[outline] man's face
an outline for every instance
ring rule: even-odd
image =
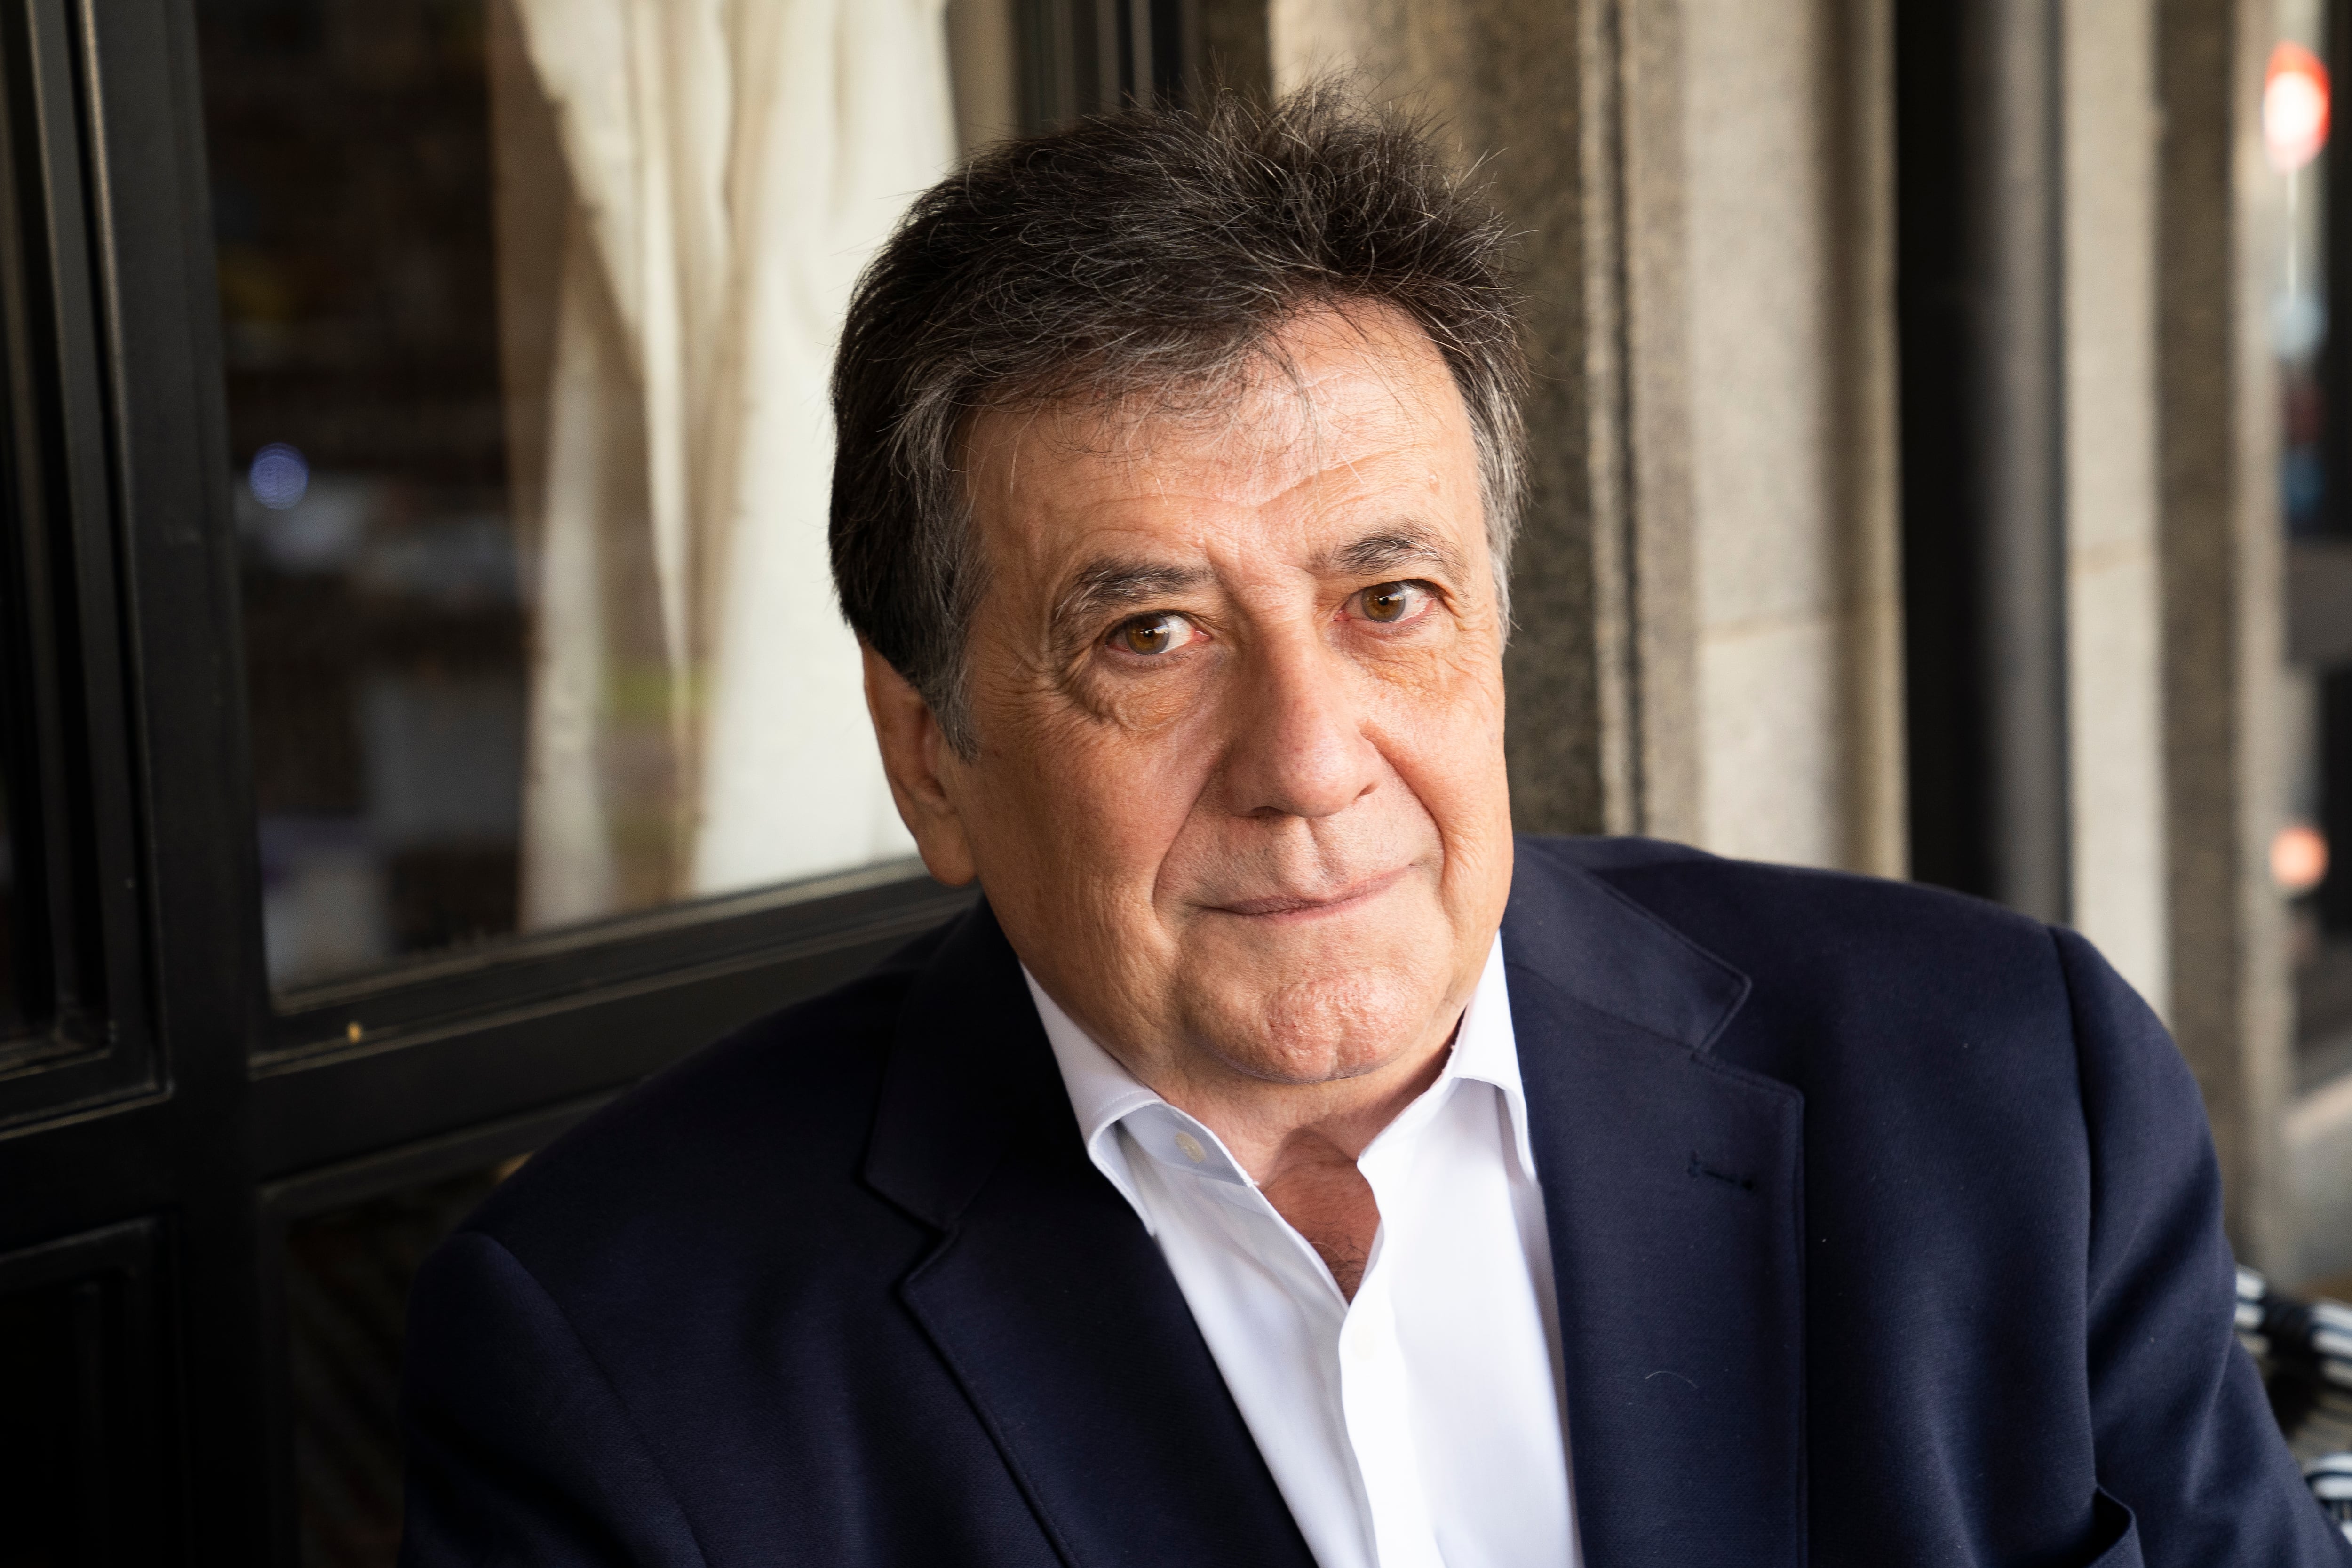
[[[1051,995],[1141,1079],[1160,1085],[1316,1084],[1369,1074],[1442,1044],[1475,985],[1507,894],[1512,856],[1503,748],[1502,639],[1472,427],[1444,361],[1402,314],[1377,308],[1304,317],[1280,338],[1296,378],[1269,374],[1214,407],[1136,412],[1084,405],[982,418],[970,442],[974,515],[989,584],[969,642],[974,758],[927,741],[930,804],[915,801],[897,754],[893,783],[933,869],[953,880],[975,872],[1013,947]]]

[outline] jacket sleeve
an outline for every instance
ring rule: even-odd
[[[2090,1156],[2091,1205],[2086,1294],[2087,1362],[2100,1486],[2136,1514],[2138,1542],[2147,1568],[2235,1563],[2344,1566],[2352,1551],[2309,1493],[2273,1418],[2253,1363],[2234,1339],[2235,1266],[2223,1232],[2221,1182],[2201,1100],[2191,1074],[2160,1022],[2082,937],[2062,930],[2056,939],[2071,1000]]]
[[[515,1257],[491,1237],[466,1230],[452,1237],[426,1261],[412,1294],[401,1392],[406,1466],[402,1568],[523,1564],[534,1568],[702,1568],[704,1560],[683,1510],[609,1382],[552,1299]]]

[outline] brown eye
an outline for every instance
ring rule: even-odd
[[[1178,616],[1160,614],[1135,617],[1122,624],[1112,634],[1113,644],[1126,651],[1145,656],[1158,655],[1175,646],[1181,635],[1181,625]]]
[[[1376,585],[1362,591],[1360,597],[1363,615],[1367,619],[1381,623],[1392,623],[1402,618],[1411,607],[1412,592],[1411,584],[1400,582]]]

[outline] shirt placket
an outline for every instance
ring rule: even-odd
[[[1394,1308],[1394,1283],[1411,1258],[1410,1239],[1390,1217],[1392,1207],[1384,1195],[1398,1193],[1410,1165],[1415,1132],[1428,1119],[1430,1106],[1418,1103],[1358,1162],[1384,1215],[1372,1256],[1341,1325],[1339,1363],[1345,1421],[1370,1516],[1371,1531],[1381,1568],[1442,1568],[1413,1433],[1414,1424]]]

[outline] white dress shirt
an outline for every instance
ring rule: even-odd
[[[1557,1307],[1498,936],[1440,1077],[1370,1143],[1357,1163],[1376,1195],[1381,1220],[1352,1304],[1310,1245],[1286,1223],[1208,1127],[1144,1088],[1028,979],[1091,1157],[1156,1237],[1237,1406],[1320,1568],[1573,1568],[1578,1560],[1567,1457]]]

